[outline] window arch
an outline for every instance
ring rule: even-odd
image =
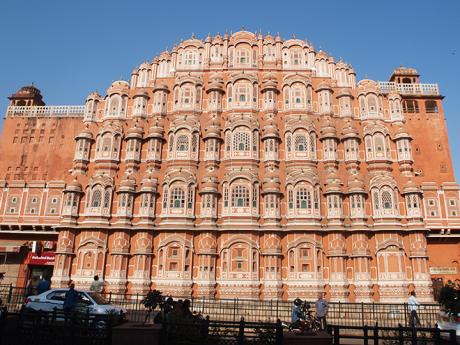
[[[258,154],[259,140],[258,131],[256,130],[251,131],[250,128],[243,126],[239,126],[231,130],[227,130],[225,137],[226,143],[226,150],[225,154],[227,158],[258,158]]]
[[[395,216],[398,214],[397,203],[396,190],[394,190],[388,186],[384,186],[379,189],[376,188],[372,189],[372,196],[374,216],[379,217],[384,217]]]
[[[163,188],[163,214],[166,215],[189,216],[193,216],[194,212],[195,188],[194,184],[187,185],[182,181],[177,181],[169,185],[165,185]]]
[[[377,132],[372,135],[366,135],[365,139],[366,151],[366,156],[367,160],[382,160],[389,159],[389,154],[390,148],[389,148],[387,136],[380,132]]]
[[[249,190],[246,186],[242,185],[236,185],[232,187],[231,199],[232,201],[231,203],[232,207],[249,207],[250,194]]]
[[[199,149],[199,134],[196,132],[192,132],[188,129],[179,129],[175,134],[171,133],[169,137],[169,159],[181,159],[188,160],[186,159],[196,160],[198,159]]]
[[[91,202],[91,207],[96,208],[97,208],[101,207],[102,203],[102,194],[101,190],[97,189],[93,191]]]
[[[171,188],[170,197],[170,208],[180,209],[184,208],[185,204],[185,192],[183,188],[181,187],[176,187],[172,189]]]
[[[235,56],[236,58],[235,65],[240,66],[249,66],[251,63],[251,57],[250,50],[251,49],[247,48],[238,47],[237,49],[236,47],[236,52]]]
[[[258,183],[251,183],[250,181],[243,178],[239,178],[230,183],[224,183],[223,188],[223,211],[224,215],[242,215],[249,216],[258,214],[259,202],[258,198],[259,188]]]
[[[292,185],[287,185],[288,199],[288,216],[303,216],[310,217],[319,215],[319,186],[315,187],[305,182],[301,182],[294,186]]]

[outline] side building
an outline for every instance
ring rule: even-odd
[[[114,81],[104,96],[91,92],[84,106],[45,106],[39,90],[29,85],[11,96],[0,143],[0,176],[3,189],[0,199],[0,263],[9,283],[24,284],[34,273],[53,265],[53,285],[64,286],[72,279],[79,287],[88,287],[95,273],[106,279],[110,291],[144,293],[153,287],[173,295],[258,298],[315,298],[318,292],[325,290],[332,301],[405,301],[409,290],[416,290],[421,301],[432,301],[434,289],[445,280],[458,280],[460,215],[458,186],[454,178],[441,97],[437,84],[421,84],[417,70],[402,67],[394,70],[388,82],[357,80],[352,66],[317,50],[308,42],[240,31],[235,34],[187,40],[134,69],[130,81]]]

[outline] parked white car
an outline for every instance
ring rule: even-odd
[[[439,314],[438,320],[437,322],[439,329],[444,330],[456,330],[456,335],[460,337],[460,317],[450,316],[446,313],[444,311],[440,311]]]
[[[88,311],[90,315],[115,315],[120,317],[116,319],[123,320],[126,315],[126,310],[122,308],[113,305],[108,302],[98,292],[76,290],[79,294],[78,310],[84,312]],[[66,288],[64,289],[55,289],[49,290],[39,295],[33,296],[29,296],[26,300],[25,308],[37,311],[46,311],[51,312],[55,310],[62,311],[66,292],[70,289]]]

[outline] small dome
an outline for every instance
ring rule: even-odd
[[[81,192],[82,191],[82,187],[81,182],[80,184],[76,178],[74,178],[74,180],[68,184],[66,190],[71,191],[77,192]]]
[[[344,97],[353,97],[351,92],[350,89],[346,88],[341,88],[337,93],[337,98]]]
[[[277,126],[272,122],[267,124],[263,127],[263,134],[262,139],[269,138],[279,138],[279,132]]]
[[[335,172],[331,172],[327,175],[326,179],[326,183],[325,190],[324,194],[330,194],[334,193],[337,194],[342,193],[341,187],[342,185],[341,181],[337,174]]]
[[[406,129],[402,126],[400,126],[396,131],[394,137],[394,139],[401,139],[405,138],[410,139],[413,138],[408,134]]]
[[[155,85],[153,89],[154,92],[159,91],[164,91],[169,92],[169,89],[167,85],[165,84],[157,84],[159,85]]]
[[[409,179],[404,185],[402,194],[417,193],[421,193],[421,191],[418,185],[411,179]]]
[[[201,182],[201,187],[200,194],[213,193],[213,194],[218,193],[219,181],[218,174],[217,176],[217,171],[213,169],[214,170],[207,171]]]
[[[153,137],[162,139],[164,134],[164,129],[161,123],[155,122],[157,123],[154,123],[150,126],[149,131],[147,138],[149,138]]]
[[[127,175],[122,181],[121,179],[119,191],[134,191],[136,182],[134,178],[130,175]]]
[[[355,175],[349,179],[347,184],[348,186],[348,193],[355,193],[366,194],[365,189],[365,185],[361,178],[359,176]]]
[[[359,133],[357,129],[350,120],[347,123],[342,130],[342,139],[353,138],[359,138]]]
[[[148,92],[143,89],[139,88],[138,90],[137,88],[134,94],[133,97],[134,98],[140,97],[149,98],[149,96]]]
[[[74,138],[76,139],[80,138],[93,139],[93,135],[91,131],[88,126],[84,126],[86,127]]]
[[[280,185],[279,172],[275,169],[271,169],[267,171],[266,172],[264,178],[263,177],[262,192],[263,194],[272,193],[280,193]]]
[[[140,70],[145,69],[150,69],[151,65],[147,62],[143,62],[145,63],[142,63],[139,67]]]
[[[321,135],[321,139],[330,138],[337,138],[337,133],[335,128],[329,119],[326,119],[326,120],[323,124],[320,131]]]
[[[91,100],[99,100],[101,97],[97,91],[91,93],[87,96],[86,100],[88,101]]]
[[[108,96],[109,95],[115,93],[122,93],[126,94],[128,92],[129,88],[129,83],[126,81],[122,80],[118,80],[118,81],[113,82],[107,91]]]
[[[209,138],[215,138],[220,139],[220,135],[221,129],[220,124],[215,120],[211,120],[206,126],[204,136],[204,138],[208,139]]]
[[[140,138],[140,140],[143,136],[144,132],[142,127],[139,127],[137,123],[135,123],[133,127],[129,128],[127,132],[126,138]]]
[[[322,81],[315,90],[316,91],[327,90],[331,90],[332,92],[332,87],[327,83],[328,82]]]
[[[142,181],[142,186],[140,190],[140,191],[145,192],[156,192],[158,183],[158,181],[156,178],[149,174],[149,175],[145,177]]]

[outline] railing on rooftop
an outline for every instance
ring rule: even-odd
[[[81,105],[57,105],[55,106],[10,106],[8,107],[6,116],[9,117],[82,117],[84,114],[85,106]]]
[[[396,92],[402,95],[440,95],[438,85],[436,84],[412,84],[404,83],[384,82],[378,81],[382,93]]]

